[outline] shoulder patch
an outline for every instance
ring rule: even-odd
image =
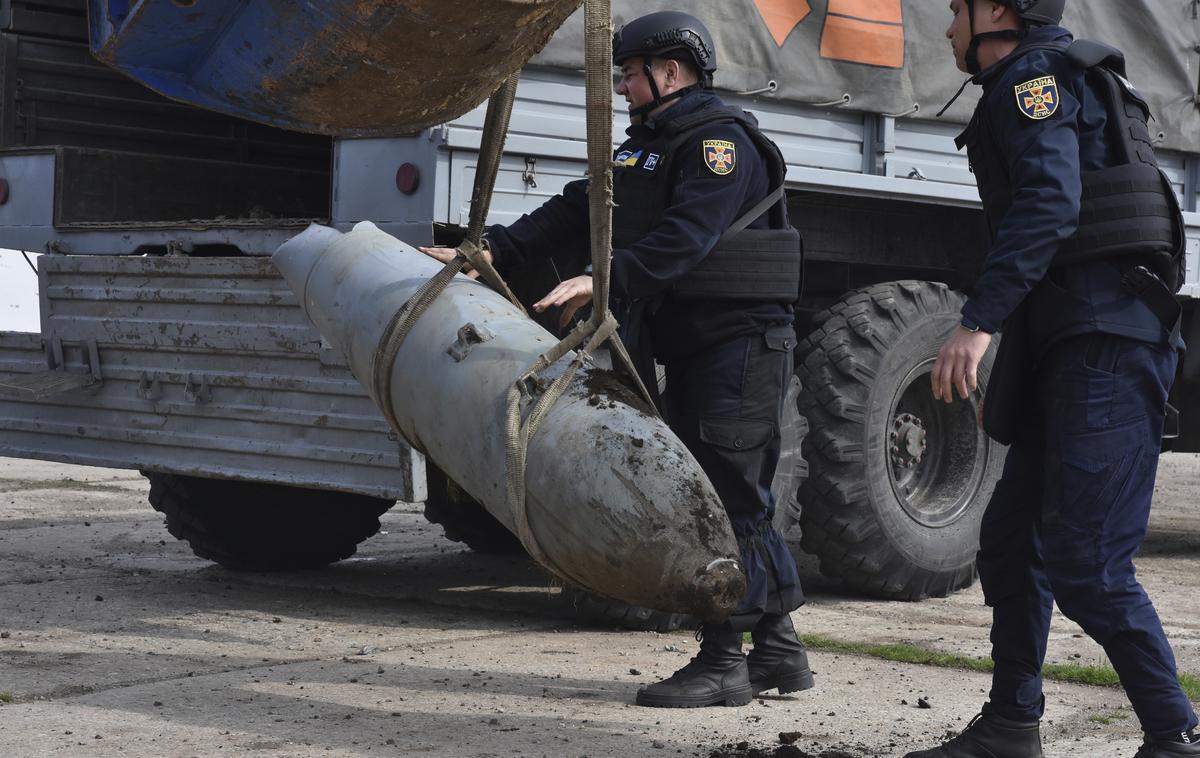
[[[1013,87],[1020,112],[1029,118],[1035,120],[1043,120],[1053,115],[1057,112],[1059,105],[1059,94],[1055,76],[1043,76]]]
[[[619,155],[616,161],[628,167],[633,167],[637,165],[643,153],[642,149],[635,152],[624,151]]]
[[[723,176],[733,173],[736,164],[736,146],[733,142],[722,140],[703,140],[702,149],[705,164],[714,175]]]

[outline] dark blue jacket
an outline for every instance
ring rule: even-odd
[[[614,249],[612,261],[613,296],[624,302],[652,301],[668,294],[671,287],[703,259],[733,222],[771,191],[766,162],[742,127],[730,122],[702,128],[680,147],[669,167],[645,166],[649,156],[642,148],[655,142],[660,131],[673,120],[725,105],[709,91],[695,91],[685,96],[654,119],[627,129],[627,139],[614,155],[643,153],[630,168],[637,171],[670,170],[672,186],[667,206],[655,228],[636,242]],[[723,300],[682,301],[666,297],[648,321],[656,359],[670,361],[741,335],[762,332],[767,326],[791,323],[790,305]],[[489,227],[488,237],[501,273],[533,259],[548,257],[565,247],[587,249],[590,230],[586,179],[567,184],[562,194],[510,225]],[[709,168],[703,146],[708,139],[734,143],[734,171],[720,175]],[[749,226],[763,229],[769,224],[765,214]],[[616,196],[616,204],[637,203],[640,198]],[[560,272],[565,279],[581,272]]]
[[[1064,46],[1073,39],[1067,30],[1055,26],[1034,28],[1011,55],[974,77],[984,91],[970,125],[958,140],[967,146],[993,241],[979,280],[962,310],[963,318],[990,332],[998,331],[1006,318],[1028,295],[1030,343],[1036,357],[1056,341],[1080,333],[1104,332],[1156,343],[1165,343],[1169,334],[1152,311],[1139,299],[1121,289],[1121,270],[1105,261],[1050,268],[1060,243],[1075,233],[1079,219],[1082,172],[1113,166],[1104,131],[1108,116],[1099,94],[1061,50],[1029,49],[1034,45],[1055,42]]]

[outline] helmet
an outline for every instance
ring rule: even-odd
[[[1013,8],[1021,19],[1033,25],[1058,25],[1061,21],[1067,0],[999,0],[1005,4]]]
[[[998,4],[1011,8],[1026,26],[1056,25],[1060,23],[1067,0],[993,0]],[[966,53],[968,71],[973,74],[978,74],[981,69],[978,58],[979,46],[985,40],[990,39],[1023,40],[1028,29],[1006,29],[975,33],[975,0],[965,0],[971,26],[972,36],[970,46]]]
[[[716,51],[712,36],[703,23],[693,16],[682,12],[664,11],[642,16],[624,25],[615,32],[613,39],[613,60],[618,67],[631,57],[676,59],[690,62],[697,68],[705,85],[711,86],[712,76],[716,69]]]

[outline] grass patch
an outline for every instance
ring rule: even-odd
[[[814,635],[800,635],[801,641],[811,650],[865,656],[891,661],[931,666],[942,668],[962,669],[989,673],[992,669],[992,661],[936,651],[910,644],[899,643],[882,645],[862,643],[847,642]]]
[[[0,703],[11,703],[15,702],[15,697],[10,693],[4,692],[0,692]]]
[[[1088,721],[1099,724],[1108,725],[1118,721],[1123,720],[1128,718],[1128,714],[1122,711],[1103,711],[1105,712],[1095,713],[1088,716]]]
[[[992,660],[936,651],[916,645],[903,643],[882,645],[848,642],[815,635],[799,635],[800,639],[810,650],[864,656],[890,661],[988,673],[993,670]],[[1119,687],[1120,683],[1116,672],[1109,665],[1090,665],[1071,663],[1054,663],[1043,666],[1043,677],[1048,680],[1106,687]],[[1179,681],[1184,691],[1192,701],[1200,700],[1200,677],[1186,673],[1180,673]]]
[[[1187,673],[1180,673],[1178,676],[1180,683],[1190,700],[1196,701],[1200,699],[1200,677]]]
[[[1043,677],[1047,679],[1064,682],[1107,687],[1120,687],[1120,682],[1116,672],[1110,667],[1106,665],[1088,665],[1068,663],[1066,664],[1044,664],[1043,669]]]

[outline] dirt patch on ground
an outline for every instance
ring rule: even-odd
[[[792,744],[785,744],[773,746],[756,746],[746,742],[741,742],[736,744],[720,746],[708,754],[708,758],[862,758],[871,754],[852,749],[835,747],[813,752],[806,751]]]
[[[581,626],[562,597],[528,561],[469,553],[424,520],[419,505],[400,504],[383,516],[383,529],[352,558],[322,571],[245,574],[214,568],[171,537],[146,501],[147,482],[136,474],[0,459],[0,482],[27,482],[0,497],[0,755],[153,758],[166,754],[304,758],[371,754],[461,758],[505,756],[685,756],[689,758],[890,758],[935,745],[964,728],[988,696],[989,675],[814,649],[810,654],[817,687],[794,696],[760,696],[744,707],[665,710],[635,707],[637,688],[671,675],[698,650],[691,633],[620,632]],[[987,657],[989,613],[978,587],[920,603],[892,603],[845,594],[806,558],[800,568],[809,603],[793,616],[798,630],[814,637],[874,644],[909,643],[958,655]],[[1200,673],[1200,631],[1192,601],[1200,565],[1200,511],[1194,504],[1200,457],[1174,454],[1163,459],[1146,553],[1138,559],[1139,575],[1156,602],[1184,672]],[[1042,734],[1047,755],[1129,758],[1142,743],[1137,721],[1121,689],[1048,682]],[[1102,664],[1104,652],[1056,612],[1048,661]]]

